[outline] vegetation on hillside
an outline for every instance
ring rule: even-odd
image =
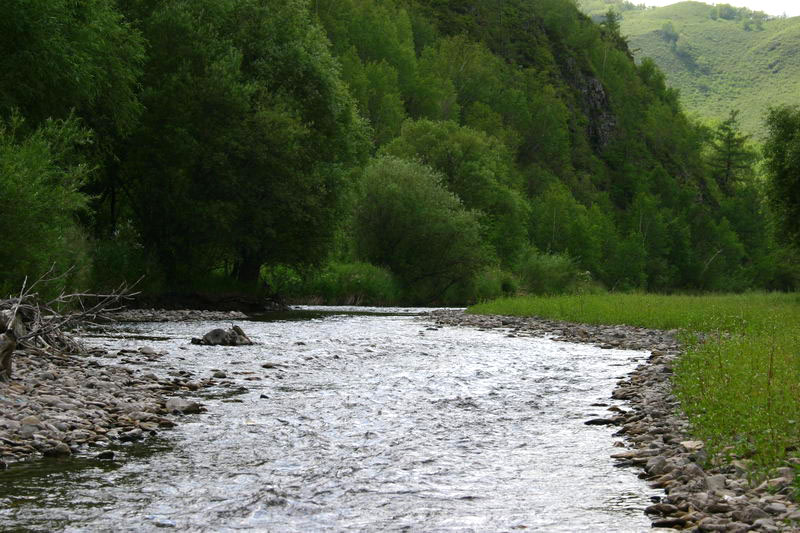
[[[765,135],[764,117],[770,105],[800,105],[800,94],[796,89],[800,75],[800,17],[788,18],[769,16],[763,13],[722,3],[714,5],[693,1],[680,2],[666,7],[650,8],[622,0],[581,0],[579,4],[582,10],[598,21],[602,21],[609,9],[620,15],[620,28],[638,61],[649,57],[664,71],[668,85],[679,90],[686,109],[708,120],[725,120],[731,110],[740,110],[742,129],[760,139]]]
[[[660,290],[744,290],[752,287],[786,289],[796,286],[795,264],[775,239],[776,231],[762,185],[752,176],[753,159],[735,116],[712,129],[690,120],[654,62],[635,64],[615,16],[594,24],[568,0],[512,0],[502,3],[408,0],[157,0],[29,3],[13,0],[0,19],[0,60],[9,75],[0,79],[0,145],[4,201],[2,229],[18,241],[0,255],[0,284],[8,292],[55,261],[61,270],[76,264],[70,283],[109,285],[147,273],[147,292],[227,287],[245,291],[270,290],[305,298],[336,281],[365,290],[358,301],[463,302],[523,291],[549,292],[581,287]],[[332,299],[354,300],[342,291],[325,289]]]

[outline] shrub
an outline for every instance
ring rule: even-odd
[[[363,262],[347,263],[340,263],[334,262],[329,264],[320,272],[310,280],[305,289],[306,295],[320,298],[324,304],[333,305],[391,305],[400,303],[400,289],[397,281],[389,270]]]
[[[576,290],[581,284],[585,284],[590,281],[590,276],[586,273],[580,271],[573,260],[566,254],[545,254],[531,248],[519,266],[519,274],[522,281],[522,287],[526,292],[534,294],[560,294]]]
[[[476,214],[465,209],[458,198],[444,187],[441,176],[422,164],[384,155],[374,160],[365,170],[362,194],[356,210],[354,229],[357,251],[361,257],[371,263],[390,269],[397,277],[405,293],[413,304],[427,304],[442,301],[447,291],[459,284],[468,282],[490,262],[491,252],[481,238],[481,227]]]

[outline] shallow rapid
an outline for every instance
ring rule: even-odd
[[[166,375],[187,371],[198,377],[226,374],[219,386],[186,397],[203,402],[208,412],[183,417],[177,427],[145,445],[123,446],[120,460],[108,465],[88,458],[15,467],[0,490],[0,530],[146,531],[172,527],[192,531],[592,531],[639,532],[651,530],[643,511],[653,494],[631,469],[613,467],[613,428],[584,425],[585,420],[607,415],[606,406],[615,382],[647,355],[642,352],[610,350],[537,338],[509,336],[507,331],[433,327],[423,316],[363,314],[309,310],[282,320],[237,322],[258,345],[241,347],[192,346],[188,341],[215,327],[230,327],[228,322],[198,322],[125,324],[108,336],[88,338],[90,344],[116,350],[148,346],[168,354],[146,365],[134,365],[138,372]]]

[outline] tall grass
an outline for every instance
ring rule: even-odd
[[[505,299],[469,308],[472,313],[536,316],[593,324],[624,324],[659,329],[680,329],[685,333],[687,347],[675,366],[674,384],[676,393],[697,437],[704,439],[712,456],[750,459],[757,474],[780,464],[789,456],[800,455],[800,367],[800,296],[793,294],[750,293],[738,295],[669,296],[646,294],[614,294]]]

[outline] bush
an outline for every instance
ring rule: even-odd
[[[165,284],[156,264],[148,257],[145,249],[140,243],[138,235],[130,223],[120,223],[115,234],[112,238],[99,240],[94,243],[92,255],[92,287],[96,290],[101,291],[115,288],[124,282],[132,283],[144,276],[142,282],[136,288],[144,292],[159,292],[165,290]]]
[[[374,160],[365,170],[362,194],[356,210],[354,229],[357,251],[361,257],[371,263],[390,269],[397,277],[407,297],[415,304],[428,304],[442,301],[447,291],[458,284],[467,283],[490,262],[491,251],[481,239],[481,227],[476,214],[465,209],[458,198],[444,187],[441,176],[430,168],[417,163],[384,155]]]
[[[496,267],[491,267],[481,272],[467,284],[463,284],[449,291],[444,301],[448,304],[472,304],[515,295],[519,288],[519,282],[513,274]]]
[[[307,295],[320,298],[325,305],[395,305],[400,302],[400,289],[397,281],[389,270],[366,263],[359,262],[353,263],[338,263],[334,262],[327,265],[325,269],[313,277],[307,285],[305,291]]]
[[[577,290],[580,286],[588,284],[591,279],[588,273],[580,271],[573,260],[567,254],[545,254],[532,249],[526,255],[519,267],[519,274],[522,280],[522,287],[527,293],[543,295],[561,294]]]

